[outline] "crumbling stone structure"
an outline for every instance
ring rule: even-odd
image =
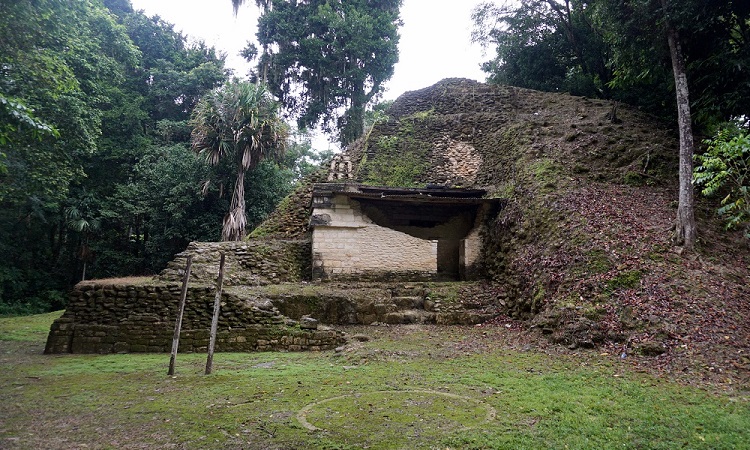
[[[311,243],[309,239],[260,239],[237,242],[191,242],[184,252],[177,254],[167,267],[159,276],[159,280],[178,283],[183,279],[187,256],[191,254],[193,266],[190,282],[213,283],[218,273],[220,254],[225,253],[225,267],[224,286],[254,286],[302,281],[310,278],[310,263]]]
[[[328,183],[315,185],[313,190],[311,223],[314,279],[435,280],[472,279],[476,277],[481,245],[481,232],[485,225],[484,219],[495,212],[501,203],[500,199],[484,199],[485,190],[469,189],[452,189],[440,186],[420,189],[377,187],[361,185]]]
[[[68,308],[61,318],[53,322],[44,353],[108,353],[131,352],[170,352],[181,287],[179,284],[148,283],[144,284],[111,284],[99,282],[82,282],[70,293]],[[216,351],[255,351],[278,350],[292,351],[333,349],[344,342],[343,334],[337,331],[291,320],[285,317],[269,302],[248,302],[231,293],[224,293],[216,345]],[[214,293],[213,288],[206,286],[189,288],[183,322],[179,351],[188,352],[206,351],[208,345]]]
[[[220,252],[226,255],[223,304],[218,339],[218,351],[311,350],[331,348],[343,342],[343,335],[331,330],[307,330],[298,324],[302,311],[334,324],[369,323],[477,323],[494,316],[504,305],[493,287],[490,291],[479,284],[463,289],[437,285],[442,281],[475,280],[481,279],[487,225],[503,205],[493,187],[495,171],[502,166],[478,145],[491,123],[495,130],[502,126],[494,107],[508,96],[508,92],[465,80],[448,80],[433,88],[404,95],[389,112],[390,118],[310,177],[245,241],[228,243],[191,243],[155,280],[133,283],[85,282],[73,289],[66,313],[52,326],[47,345],[47,353],[169,351],[177,309],[179,288],[188,254],[193,260],[187,309],[180,346],[181,351],[201,351],[207,344]],[[304,293],[310,281],[325,280],[324,287],[311,294]],[[481,108],[466,114],[454,114],[473,101]],[[432,283],[423,287],[405,287],[415,281]],[[398,283],[383,288],[384,282]]]

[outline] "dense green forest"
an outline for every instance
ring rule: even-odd
[[[201,43],[189,44],[188,39],[163,20],[134,11],[128,0],[57,1],[0,0],[0,169],[0,314],[41,311],[64,306],[66,291],[80,279],[156,273],[192,240],[219,240],[222,220],[229,206],[228,189],[238,176],[230,162],[212,166],[190,149],[190,114],[202,95],[232,78],[220,52]],[[285,157],[258,164],[245,178],[247,226],[258,224],[291,188],[294,181],[309,168],[310,143],[302,139],[288,147]],[[202,192],[206,179],[214,181]]]
[[[697,131],[708,131],[730,118],[747,114],[750,95],[750,3],[743,0],[585,0],[536,0],[501,6],[496,2],[485,2],[475,9],[473,38],[496,55],[483,65],[490,81],[545,91],[569,92],[574,95],[612,99],[636,106],[672,122],[676,119],[674,84],[666,27],[668,22],[678,30],[686,65]]]

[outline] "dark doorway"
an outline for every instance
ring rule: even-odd
[[[450,281],[459,280],[459,240],[445,239],[439,239],[437,245],[437,266],[438,278],[441,280]]]

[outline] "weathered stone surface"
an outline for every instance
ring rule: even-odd
[[[453,283],[449,282],[435,283],[384,283],[355,282],[351,283],[309,283],[304,285],[290,284],[253,288],[232,288],[228,290],[254,304],[270,301],[281,314],[293,320],[298,320],[304,316],[310,316],[328,324],[370,324],[378,322],[391,323],[435,323],[440,316],[440,324],[476,324],[487,320],[501,313],[505,305],[494,304],[494,297],[482,294],[487,290],[484,283]],[[405,311],[417,311],[404,317]],[[388,319],[389,314],[395,314]]]
[[[221,253],[225,253],[225,275],[224,282],[225,286],[254,285],[263,285],[286,282],[298,282],[309,278],[311,271],[311,242],[305,239],[285,240],[254,239],[254,240],[235,242],[192,242],[184,252],[177,254],[175,258],[159,276],[162,281],[180,283],[184,275],[185,260],[189,254],[193,257],[191,276],[191,282],[212,284],[216,279]]]
[[[128,297],[119,297],[122,290],[111,289],[111,285],[88,282],[77,285],[70,295],[71,301],[64,315],[54,322],[49,333],[45,353],[112,353],[135,352],[170,352],[179,298],[179,288],[174,290],[174,285],[158,283],[152,285],[127,287]],[[333,330],[320,331],[318,327],[305,329],[286,325],[287,319],[279,313],[270,301],[261,304],[262,309],[230,293],[224,293],[221,311],[216,351],[302,350],[317,350],[332,349],[344,343],[343,333]],[[181,335],[180,352],[202,352],[208,343],[213,306],[213,290],[204,286],[189,288]],[[95,294],[85,302],[79,301],[90,293]]]
[[[300,328],[304,330],[317,330],[319,325],[319,321],[317,319],[307,316],[305,316],[300,319]]]

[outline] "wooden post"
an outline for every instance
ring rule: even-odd
[[[176,356],[178,350],[180,333],[186,301],[188,283],[191,272],[192,256],[188,254],[184,278],[183,281],[178,314],[176,321],[169,366],[168,375],[174,375]]]
[[[206,375],[211,374],[213,362],[213,357],[216,339],[222,292],[225,257],[224,252],[221,252],[219,271],[217,282],[217,286],[214,307],[213,315],[210,333],[210,339],[205,373]]]

